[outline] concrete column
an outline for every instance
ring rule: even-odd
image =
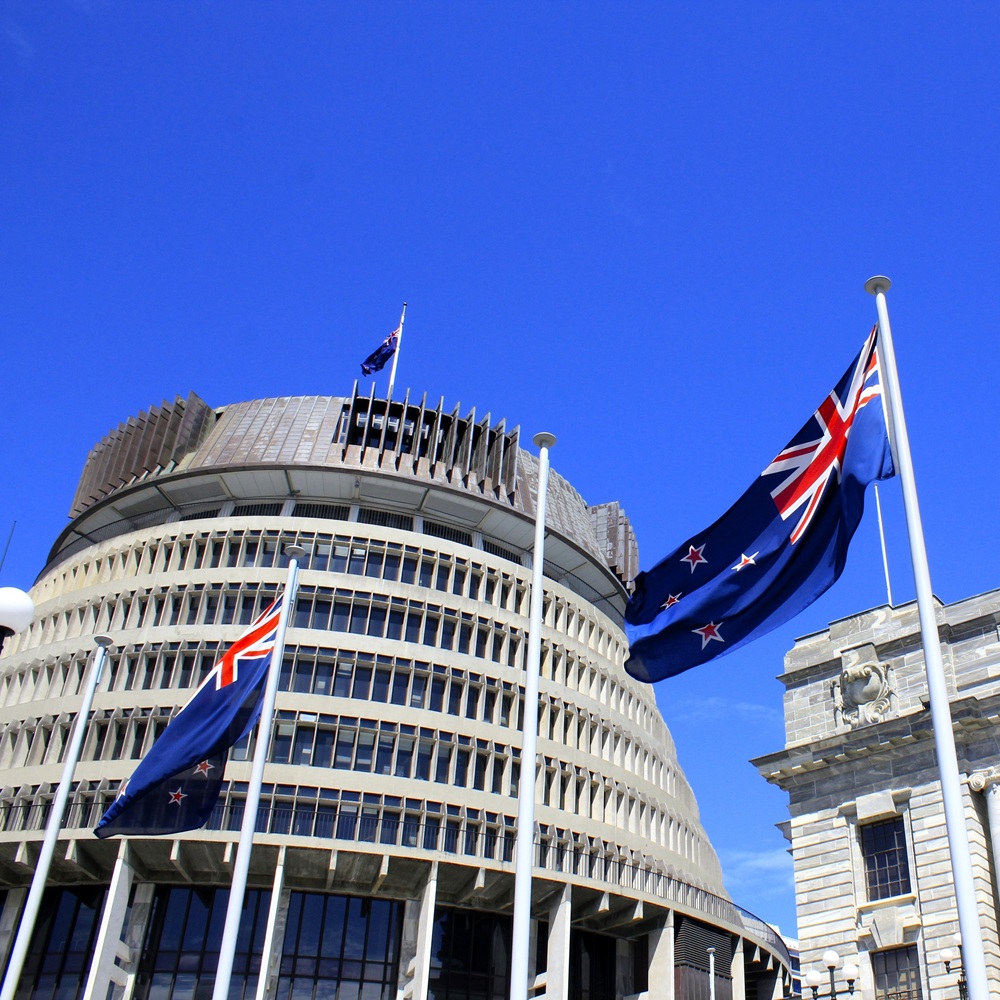
[[[126,975],[124,990],[119,998],[116,994],[115,1000],[132,1000],[137,974],[138,966],[152,909],[154,895],[156,887],[154,883],[147,882],[136,885],[132,900],[131,915],[125,935],[125,942],[128,959],[123,965]],[[95,1000],[103,1000],[99,995]]]
[[[119,959],[127,965],[132,957],[129,949],[122,939],[125,920],[128,913],[128,903],[135,872],[130,862],[128,841],[123,839],[120,844],[103,910],[82,1000],[106,1000],[111,982],[124,989],[128,976],[127,971],[118,964]]]
[[[286,851],[285,846],[281,846],[279,850],[271,894],[267,925],[261,955],[261,966],[256,989],[255,1000],[264,1000],[274,992],[279,971],[282,946],[288,911],[288,894],[284,889],[284,874]]]
[[[974,773],[969,776],[968,782],[971,790],[983,793],[986,801],[989,830],[989,834],[994,870],[1000,872],[1000,767],[991,767]]]
[[[648,1000],[675,1000],[674,953],[674,912],[670,910],[661,928],[649,932],[648,939],[649,962],[648,981]]]
[[[438,875],[438,861],[431,865],[425,885],[418,901],[408,901],[404,918],[403,941],[400,966],[405,970],[401,978],[401,995],[408,1000],[427,1000],[429,987]],[[412,955],[408,954],[412,948]]]
[[[569,1000],[570,950],[571,919],[572,913],[572,886],[566,883],[557,901],[549,912],[549,931],[546,956],[547,962],[545,999],[550,1000]]]
[[[615,961],[615,979],[617,996],[629,996],[635,993],[630,956],[630,940],[618,938],[615,941],[616,952]]]
[[[6,967],[12,945],[20,922],[20,918],[28,891],[28,887],[9,888],[0,919],[0,968]]]
[[[746,1000],[746,986],[744,956],[745,939],[739,938],[734,946],[730,972],[732,979],[732,1000]]]

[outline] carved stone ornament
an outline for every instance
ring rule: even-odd
[[[1000,782],[1000,767],[992,766],[977,771],[969,775],[968,783],[970,788],[976,792],[982,792],[991,787],[997,786]]]
[[[847,651],[842,654],[843,670],[835,686],[835,701],[843,722],[851,727],[882,722],[890,711],[892,693],[887,668],[877,661],[874,647],[867,646]]]

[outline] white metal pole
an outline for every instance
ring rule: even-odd
[[[896,463],[902,490],[923,646],[931,715],[942,793],[959,922],[966,951],[966,970],[969,1000],[988,1000],[988,991],[984,951],[976,904],[974,880],[963,805],[956,748],[923,532],[885,295],[891,283],[885,276],[876,276],[866,282],[865,289],[875,296],[880,332],[880,340],[886,391],[891,412]]]
[[[707,951],[709,959],[709,992],[710,1000],[716,1000],[715,967],[715,955],[716,949],[708,946]]]
[[[515,851],[515,881],[512,938],[510,1000],[527,1000],[534,829],[535,791],[537,763],[538,705],[543,597],[543,570],[546,502],[549,465],[548,449],[557,441],[552,434],[543,432],[535,435],[533,441],[539,449],[538,482],[529,615],[529,629],[523,709],[518,815]]]
[[[230,985],[259,804],[263,774],[269,748],[276,695],[283,657],[288,618],[296,598],[299,560],[305,553],[305,549],[296,545],[285,547],[286,554],[290,556],[283,601],[276,631],[257,731],[257,739],[235,862],[212,1000],[227,1000]]]
[[[889,567],[887,557],[887,551],[878,483],[876,482],[874,486],[878,526],[881,548],[882,559],[887,592],[887,598],[889,606],[893,606]]]
[[[394,385],[398,359],[400,353],[404,322],[407,303],[404,302],[398,327],[396,332],[397,336],[397,341],[396,348],[393,355],[387,394],[387,399],[391,399]]]
[[[74,780],[74,776],[96,689],[100,681],[107,655],[107,649],[113,642],[107,634],[93,637],[97,647],[78,713],[74,722],[59,784],[52,805],[34,873],[0,993],[0,1000],[11,1000],[16,992],[39,910],[67,802]]]

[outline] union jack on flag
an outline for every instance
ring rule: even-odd
[[[690,538],[650,570],[638,575],[624,618],[631,650],[625,667],[635,678],[651,682],[673,675],[728,652],[781,625],[809,605],[836,581],[845,566],[848,546],[862,516],[866,485],[894,474],[881,389],[876,326],[852,365],[794,438],[765,469],[730,510],[704,531]]]
[[[872,331],[845,388],[835,388],[812,415],[819,435],[810,441],[792,443],[781,451],[761,475],[768,475],[787,472],[787,476],[770,492],[782,517],[785,521],[798,511],[803,511],[789,538],[793,544],[799,540],[812,522],[826,487],[835,476],[838,483],[849,436],[858,412],[873,400],[882,400],[875,326]]]
[[[281,598],[278,598],[255,619],[244,634],[228,648],[209,675],[217,689],[225,687],[237,680],[241,661],[258,661],[262,658],[271,656],[281,612]]]
[[[259,614],[238,639],[224,652],[184,707],[174,717],[138,765],[94,830],[99,838],[120,834],[166,834],[197,828],[206,822],[219,795],[227,750],[251,730],[259,716],[277,634],[283,600],[281,596]]]

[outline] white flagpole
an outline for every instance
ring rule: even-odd
[[[36,866],[0,993],[0,1000],[12,1000],[16,992],[35,925],[65,810],[89,717],[95,692],[100,681],[107,655],[107,649],[113,642],[107,634],[93,637],[97,647],[78,713],[74,722],[58,788],[52,804]]]
[[[281,671],[288,620],[296,597],[299,562],[306,550],[297,544],[285,547],[285,552],[290,558],[284,593],[257,730],[257,739],[241,828],[213,993],[213,1000],[227,1000],[230,985],[259,804],[263,774],[269,748],[278,682]]]
[[[538,482],[529,615],[529,630],[523,710],[518,816],[515,853],[515,882],[512,939],[510,1000],[528,1000],[528,959],[530,936],[536,771],[537,765],[538,703],[543,595],[543,573],[546,500],[549,466],[548,449],[557,441],[551,433],[540,432],[532,439],[539,450]]]
[[[877,481],[874,485],[878,526],[881,548],[882,559],[887,592],[887,598],[889,606],[893,607],[893,602],[888,561],[887,556],[887,551],[878,484]]]
[[[958,762],[925,545],[885,295],[891,284],[887,277],[877,276],[869,279],[864,288],[876,299],[886,391],[891,412],[894,456],[901,483],[918,608],[932,720],[958,914],[964,949],[963,955],[969,1000],[989,1000],[984,950],[976,903],[973,873],[959,774]]]
[[[407,303],[404,301],[398,328],[396,332],[397,336],[397,342],[393,357],[387,393],[387,399],[391,399],[395,380],[398,359],[401,347],[404,320]]]

